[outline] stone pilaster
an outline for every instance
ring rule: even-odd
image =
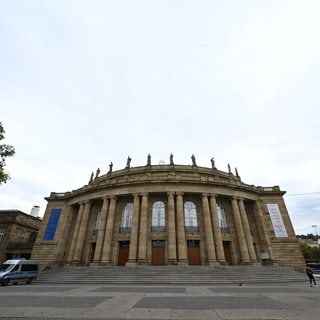
[[[84,207],[84,203],[80,203],[80,205],[77,217],[75,228],[72,236],[72,240],[68,255],[68,260],[67,264],[72,264],[74,257],[75,250],[80,228],[81,222],[83,215]]]
[[[88,221],[90,209],[91,205],[90,206],[90,201],[86,201],[88,202],[85,202],[85,205],[82,218],[78,237],[74,254],[73,263],[78,264],[80,263],[82,250],[84,245],[85,237],[86,234]]]
[[[241,261],[244,263],[249,264],[250,260],[247,246],[243,228],[239,210],[237,198],[236,200],[235,196],[233,199],[232,197],[232,206],[235,224],[238,238],[241,256]]]
[[[105,228],[107,220],[107,217],[109,205],[109,200],[106,196],[104,199],[103,197],[103,204],[101,209],[101,213],[99,227],[95,252],[94,259],[92,264],[97,264],[101,261],[102,251],[105,234]]]
[[[168,244],[168,264],[174,265],[177,264],[177,256],[176,239],[175,218],[174,197],[174,193],[172,192],[168,192]]]
[[[219,225],[219,220],[217,208],[216,195],[212,194],[211,193],[210,202],[211,216],[213,228],[214,241],[215,243],[217,259],[220,264],[226,264],[225,256],[224,251],[222,238],[220,224]]]
[[[140,198],[138,194],[134,194],[133,213],[131,229],[130,241],[129,254],[128,260],[125,266],[129,266],[136,265],[137,260],[138,242],[139,228]]]
[[[215,249],[214,241],[213,237],[212,226],[209,207],[208,194],[202,194],[202,203],[204,222],[204,227],[206,243],[207,253],[207,261],[208,265],[216,265],[217,263]]]
[[[109,199],[109,208],[107,216],[107,222],[105,226],[104,236],[104,240],[103,244],[102,253],[100,264],[102,265],[107,264],[111,264],[111,250],[112,240],[113,234],[114,220],[116,209],[116,197],[114,196]]]
[[[147,244],[148,224],[148,196],[147,192],[142,194],[141,207],[141,213],[139,239],[139,245],[138,260],[138,264],[147,264]]]
[[[186,244],[185,225],[184,212],[183,203],[183,193],[177,193],[177,223],[178,243],[178,264],[181,265],[186,265],[188,264],[187,257],[187,248]]]

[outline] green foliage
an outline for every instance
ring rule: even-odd
[[[300,243],[300,248],[301,246],[302,253],[306,261],[307,260],[320,260],[320,247],[318,246],[314,246],[314,247],[307,245],[309,244],[304,243]]]
[[[5,172],[5,171],[6,161],[5,163],[6,158],[14,155],[15,153],[15,149],[13,146],[5,144],[0,144],[0,186],[2,183],[6,183],[8,179],[10,179],[9,173]],[[1,122],[0,123],[0,141],[4,139],[5,130],[4,129]]]

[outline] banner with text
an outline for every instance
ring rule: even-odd
[[[267,206],[270,216],[275,234],[276,237],[288,237],[288,236],[279,208],[278,204],[267,204]]]

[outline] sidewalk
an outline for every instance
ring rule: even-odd
[[[306,278],[306,283],[301,283],[274,285],[220,286],[115,286],[83,285],[79,286],[61,285],[46,285],[34,283],[30,285],[21,285],[0,287],[0,319],[49,319],[53,320],[62,319],[133,319],[137,320],[146,319],[160,320],[177,319],[192,319],[196,320],[203,319],[214,320],[218,319],[229,320],[233,319],[260,320],[268,319],[315,320],[320,319],[320,287],[310,287]]]

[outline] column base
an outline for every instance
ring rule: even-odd
[[[178,261],[178,265],[183,266],[188,266],[188,262],[187,259],[181,259]]]
[[[147,265],[147,260],[145,259],[139,259],[137,263],[139,265]]]
[[[210,260],[206,263],[210,266],[217,266],[221,264],[217,261],[215,260]]]
[[[137,262],[135,261],[131,261],[129,260],[127,261],[125,266],[130,266],[128,267],[132,266],[136,266],[137,264]]]
[[[169,259],[168,261],[168,265],[177,265],[178,263],[176,259]]]
[[[106,260],[98,262],[98,265],[101,266],[108,266],[112,265],[112,262],[109,260]]]

